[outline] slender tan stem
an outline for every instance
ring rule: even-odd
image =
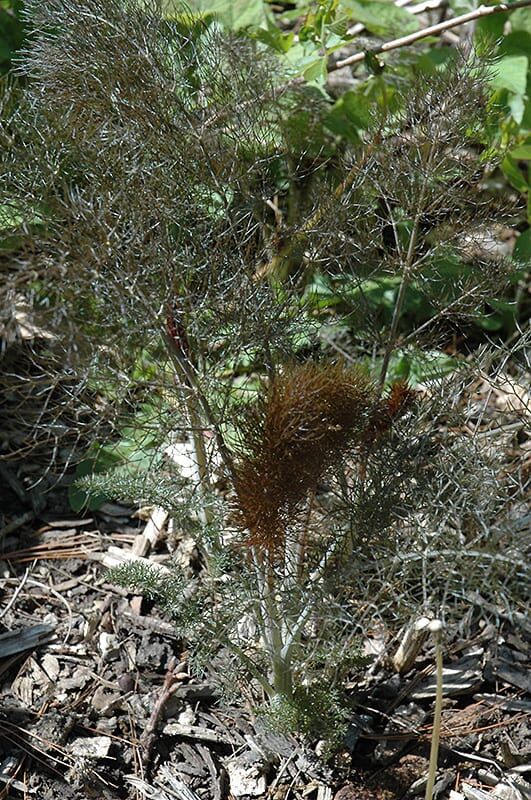
[[[443,692],[443,664],[442,641],[442,624],[440,620],[433,620],[430,625],[430,631],[432,632],[435,642],[436,664],[436,693],[431,743],[428,779],[426,787],[425,800],[432,800],[437,770],[441,724]]]
[[[421,3],[411,5],[409,0],[395,0],[397,1],[393,4],[398,7],[404,8],[412,14],[417,15],[424,13],[431,10],[438,9],[448,4],[448,0],[427,0]],[[366,27],[361,23],[357,23],[347,30],[347,36],[355,36],[364,31]]]

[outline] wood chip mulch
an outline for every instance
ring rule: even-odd
[[[321,758],[322,742],[306,743],[269,731],[249,710],[222,704],[208,678],[199,680],[190,674],[185,644],[176,637],[173,627],[143,600],[106,583],[102,554],[140,548],[146,522],[132,519],[128,508],[109,503],[91,518],[73,519],[45,508],[40,518],[49,517],[36,531],[27,526],[3,535],[0,569],[0,779],[0,797],[34,797],[40,800],[99,798],[213,800],[254,797],[281,800],[304,797],[313,800],[395,800],[423,796],[427,770],[434,691],[433,654],[425,642],[408,671],[400,675],[391,665],[397,642],[384,636],[378,656],[363,681],[351,685],[352,705],[348,731],[339,753],[327,762]],[[436,796],[450,800],[528,800],[531,796],[531,673],[529,669],[531,623],[523,613],[510,612],[479,596],[470,610],[466,639],[456,631],[446,642],[444,715]],[[62,500],[52,494],[47,505],[57,506]],[[191,558],[190,543],[182,543]]]

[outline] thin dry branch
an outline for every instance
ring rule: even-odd
[[[448,5],[447,0],[426,0],[424,2],[413,5],[410,4],[410,0],[396,0],[395,5],[398,7],[404,8],[412,14],[415,15],[419,15],[427,11],[435,10]],[[359,34],[366,29],[363,23],[357,23],[347,30],[347,34],[350,36],[354,36]]]
[[[476,10],[428,27],[414,33],[388,41],[370,50],[371,54],[376,55],[413,44],[422,39],[431,36],[437,36],[448,30],[490,15],[509,12],[517,9],[531,6],[531,0],[520,0],[510,5],[504,4],[493,6],[481,6]],[[364,51],[340,60],[333,65],[329,67],[329,72],[354,64],[361,62],[365,59],[367,53]]]

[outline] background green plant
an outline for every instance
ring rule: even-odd
[[[21,19],[21,12],[23,8],[23,0],[1,0],[0,5],[0,74],[4,74],[8,72],[12,65],[13,58],[24,42],[24,25]]]

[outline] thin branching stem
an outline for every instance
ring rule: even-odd
[[[404,346],[418,338],[421,333],[431,327],[437,322],[447,316],[452,310],[457,308],[462,304],[464,300],[477,296],[480,291],[480,286],[476,284],[449,303],[446,306],[408,334],[402,339]]]
[[[172,362],[184,384],[190,387],[190,396],[194,398],[195,406],[193,412],[194,418],[200,417],[200,409],[203,413],[207,423],[213,432],[220,455],[231,477],[235,475],[234,461],[221,432],[213,411],[205,395],[200,388],[195,377],[193,370],[188,365],[184,356],[177,352],[177,349],[171,338],[167,336],[166,339],[168,348]],[[207,463],[205,454],[205,464]]]
[[[414,220],[402,269],[402,275],[393,312],[391,327],[384,353],[379,379],[379,388],[381,392],[384,387],[391,357],[396,345],[398,330],[405,298],[416,263],[416,255],[420,226],[425,211],[424,206],[427,192],[430,170],[438,142],[434,139],[431,144],[428,156],[426,160],[424,176],[419,196],[417,211]]]
[[[343,537],[336,537],[329,546],[321,557],[319,563],[306,580],[305,585],[307,594],[304,607],[295,622],[290,628],[289,634],[285,638],[282,653],[283,658],[287,659],[303,630],[315,607],[315,602],[310,601],[309,591],[313,586],[322,580],[329,565],[331,560],[343,542]]]

